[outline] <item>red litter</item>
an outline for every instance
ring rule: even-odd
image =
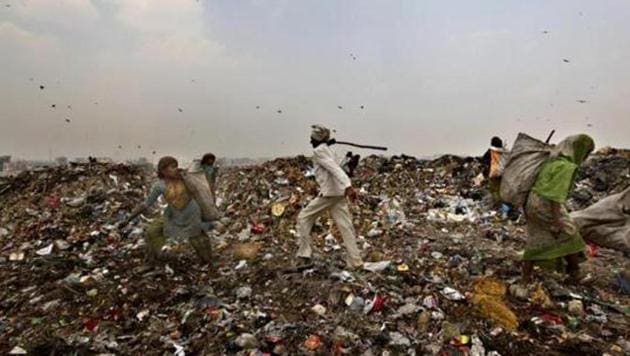
[[[384,306],[385,300],[384,298],[377,294],[376,294],[373,299],[373,300],[368,303],[365,310],[367,315],[368,314],[372,312],[378,312],[382,310]]]
[[[269,335],[267,336],[265,336],[265,340],[270,343],[272,344],[276,344],[281,342],[282,340],[279,336]]]
[[[89,331],[92,332],[98,327],[98,320],[90,318],[91,319],[84,319],[82,322],[83,327]]]
[[[591,242],[588,242],[587,245],[587,252],[589,257],[596,257],[598,253],[598,247],[595,243]]]
[[[540,318],[545,321],[552,323],[556,325],[560,325],[563,324],[562,317],[556,314],[550,313],[544,313]]]
[[[46,199],[47,204],[50,208],[55,209],[59,208],[61,201],[59,196],[55,195],[50,195],[52,196],[48,196]]]
[[[264,233],[266,229],[264,225],[260,224],[253,224],[250,231],[255,234],[260,234]]]

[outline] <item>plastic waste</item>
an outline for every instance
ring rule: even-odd
[[[385,302],[384,298],[382,297],[378,294],[376,294],[373,298],[372,300],[368,301],[365,305],[363,310],[365,314],[368,314],[374,312],[378,312],[382,310],[384,306]]]
[[[514,331],[518,326],[518,318],[514,313],[505,303],[504,299],[507,289],[505,285],[500,281],[493,278],[479,278],[474,283],[474,292],[472,302],[485,317],[494,321],[506,329]]]
[[[253,292],[251,287],[247,286],[245,286],[237,289],[236,294],[237,299],[246,299],[251,297],[252,293]]]
[[[9,353],[11,355],[26,355],[28,354],[26,350],[19,346],[16,346],[10,350]]]
[[[390,332],[389,335],[390,340],[389,344],[395,346],[411,346],[411,342],[410,342],[409,338],[405,337],[402,333],[398,332]]]
[[[322,316],[326,314],[327,308],[320,304],[314,305],[311,309],[314,313],[320,316]]]
[[[391,265],[391,261],[381,261],[377,262],[365,262],[362,269],[372,272],[378,272],[382,271],[386,269]]]
[[[465,299],[465,296],[458,291],[450,287],[446,287],[440,292],[448,299],[454,301],[460,301]]]
[[[399,264],[397,267],[397,271],[401,272],[405,272],[409,271],[409,267],[408,265],[403,263],[404,264]]]
[[[571,315],[578,316],[584,314],[584,307],[581,300],[573,300],[568,302],[568,310]]]
[[[284,214],[285,210],[285,205],[280,203],[277,203],[273,204],[271,209],[272,215],[276,217],[280,217]]]
[[[318,349],[321,345],[321,340],[319,336],[315,335],[310,335],[306,340],[304,343],[305,348],[309,350],[314,350]]]
[[[259,343],[257,339],[253,334],[247,333],[243,333],[238,336],[234,342],[237,345],[242,349],[254,349],[258,347],[259,347]]]
[[[49,244],[49,245],[40,249],[36,251],[36,254],[40,256],[46,256],[51,254],[53,249],[54,244]]]

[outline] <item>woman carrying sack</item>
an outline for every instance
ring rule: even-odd
[[[205,263],[209,263],[211,259],[211,247],[209,239],[205,232],[210,228],[210,224],[202,220],[202,213],[199,205],[189,192],[182,176],[183,172],[179,169],[177,160],[167,155],[159,160],[157,168],[158,181],[154,183],[145,202],[135,209],[127,219],[122,223],[121,227],[126,225],[137,216],[155,204],[160,196],[163,196],[168,205],[161,216],[148,225],[145,231],[145,238],[147,250],[147,258],[149,262],[155,262],[163,259],[162,248],[166,243],[168,239],[188,239],[199,257]]]
[[[566,202],[575,180],[577,168],[588,156],[594,149],[594,140],[587,135],[582,134],[566,138],[556,147],[553,154],[543,163],[526,203],[525,210],[527,218],[527,228],[528,236],[526,248],[524,254],[523,277],[526,282],[530,280],[534,264],[566,271],[570,276],[572,282],[579,282],[581,277],[579,264],[584,257],[583,251],[585,244],[574,221],[570,217],[566,207]]]

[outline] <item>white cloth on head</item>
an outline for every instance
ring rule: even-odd
[[[327,128],[321,125],[312,125],[311,128],[312,126],[311,138],[312,138],[318,141],[326,141],[330,139],[330,133],[331,135],[330,129]]]
[[[341,167],[338,159],[335,153],[329,145],[325,144],[321,144],[314,149],[312,159],[314,164],[316,180],[320,187],[320,195],[325,197],[338,196],[344,196],[346,188],[351,187],[351,180]]]

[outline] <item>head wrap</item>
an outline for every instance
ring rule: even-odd
[[[503,146],[503,141],[498,137],[496,136],[491,139],[491,146],[498,148],[502,148]]]
[[[311,138],[317,141],[326,141],[330,139],[330,137],[331,131],[327,128],[321,125],[312,125],[312,127]]]
[[[568,197],[575,180],[578,166],[586,159],[588,155],[594,148],[594,142],[592,138],[587,135],[582,134],[568,137],[556,146],[552,155],[542,166],[532,190],[542,197],[549,200],[560,203],[565,203]]]
[[[592,138],[585,134],[578,134],[580,135],[569,136],[558,144],[555,148],[555,156],[563,156],[567,158],[572,162],[577,165],[581,164],[594,149],[594,142]]]

